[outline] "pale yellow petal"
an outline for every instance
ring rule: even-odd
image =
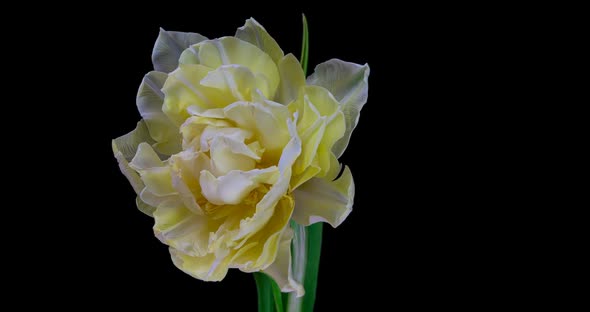
[[[295,209],[292,218],[298,223],[305,226],[319,222],[326,222],[336,227],[342,223],[352,210],[354,195],[354,182],[349,168],[346,167],[341,177],[335,181],[332,181],[321,178],[313,178],[302,185],[293,192],[295,199]]]
[[[289,119],[287,122],[289,132],[291,139],[284,149],[279,162],[280,177],[277,181],[264,196],[256,206],[256,211],[253,216],[240,221],[240,230],[235,239],[248,238],[257,232],[265,225],[275,212],[275,207],[278,203],[288,191],[292,171],[291,167],[301,152],[301,142],[296,129],[297,115],[296,113],[293,120]]]
[[[288,54],[281,59],[278,63],[278,65],[280,80],[279,88],[275,97],[275,101],[280,103],[286,105],[297,99],[300,94],[301,89],[305,86],[305,77],[300,63],[292,54]]]
[[[259,81],[267,80],[268,86],[267,97],[272,98],[276,92],[280,80],[277,67],[271,57],[255,46],[247,42],[234,37],[224,37],[217,39],[204,41],[192,46],[181,57],[181,63],[189,64],[190,63],[194,64],[198,63],[211,68],[218,68],[223,65],[229,65],[233,64],[247,67]]]
[[[164,164],[156,153],[150,145],[146,143],[139,143],[136,154],[129,165],[129,166],[137,171],[159,167],[163,167]]]
[[[346,130],[342,138],[334,145],[332,149],[336,156],[340,157],[346,148],[350,139],[352,133],[358,122],[361,110],[367,101],[368,91],[368,79],[370,72],[368,64],[362,65],[346,62],[337,59],[333,59],[316,66],[314,72],[307,80],[308,84],[324,87],[332,93],[339,102],[345,118]]]
[[[170,248],[170,252],[172,257],[173,262],[179,269],[192,276],[201,280],[208,281],[221,281],[227,274],[230,257],[224,256],[219,258],[214,254],[208,254],[202,257],[193,257],[185,254],[173,248]]]
[[[289,140],[289,133],[287,127],[287,120],[289,117],[289,110],[284,106],[268,101],[263,103],[253,102],[237,102],[230,105],[225,108],[225,113],[226,117],[236,123],[238,127],[252,131],[259,142],[265,148],[265,152],[263,156],[269,163],[276,163],[279,159],[283,149]]]
[[[303,286],[293,278],[291,263],[291,243],[293,236],[293,232],[291,228],[287,227],[282,234],[280,241],[277,255],[275,261],[263,271],[274,279],[282,292],[296,292],[298,298],[305,294]]]
[[[268,33],[261,24],[260,24],[253,18],[247,19],[245,25],[239,28],[236,32],[235,37],[250,43],[256,46],[271,57],[275,63],[278,63],[284,54],[280,47],[277,43]]]
[[[147,125],[150,135],[157,143],[153,145],[156,150],[161,153],[167,155],[171,155],[180,151],[181,147],[181,139],[178,127],[163,113],[162,108],[164,100],[164,94],[161,90],[168,76],[166,73],[152,71],[145,75],[139,88],[136,100],[138,110]]]
[[[173,187],[178,191],[183,200],[185,206],[195,214],[204,214],[197,201],[202,198],[200,185],[199,182],[199,175],[202,170],[210,170],[210,158],[204,153],[187,150],[175,155],[171,156],[169,161],[170,163]]]
[[[153,214],[155,219],[154,232],[157,238],[163,243],[175,248],[190,256],[205,256],[208,249],[208,244],[209,232],[215,230],[209,226],[209,223],[206,217],[202,215],[196,215],[182,205],[175,205],[171,203],[160,204]]]
[[[271,167],[263,169],[256,169],[248,171],[241,171],[237,170],[231,171],[226,175],[217,178],[210,172],[205,170],[200,173],[200,183],[203,194],[208,201],[217,205],[235,205],[241,203],[244,198],[253,190],[263,184],[273,184],[278,180],[279,172],[277,167]]]
[[[178,69],[169,74],[169,76],[164,85],[162,91],[165,95],[162,111],[179,127],[190,115],[187,110],[188,107],[194,105],[199,106],[204,109],[217,108],[225,106],[235,101],[232,94],[218,89],[201,85],[200,81],[213,69],[200,65],[185,65],[181,64]]]
[[[260,229],[251,236],[247,238],[246,243],[242,248],[251,244],[247,251],[235,255],[232,261],[239,269],[245,272],[253,272],[268,268],[275,260],[279,251],[281,234],[288,228],[289,221],[294,208],[294,202],[291,196],[285,196],[278,201],[273,209],[273,213],[266,224],[263,225]]]

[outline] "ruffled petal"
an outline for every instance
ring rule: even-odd
[[[253,190],[263,184],[275,184],[279,176],[279,172],[277,167],[271,167],[263,169],[256,169],[248,171],[233,170],[226,175],[217,178],[210,172],[206,170],[200,172],[200,182],[203,194],[208,201],[217,205],[237,205]]]
[[[207,38],[197,33],[169,31],[166,31],[160,27],[160,32],[153,49],[152,56],[152,62],[156,71],[167,73],[171,72],[178,67],[178,61],[181,54],[185,49],[192,45],[207,39]]]
[[[271,57],[256,46],[252,44],[234,37],[224,37],[217,39],[204,41],[192,46],[183,52],[180,58],[180,64],[200,64],[212,68],[218,68],[223,65],[230,65],[232,64],[245,66],[253,73],[257,80],[265,80],[269,87],[267,97],[272,98],[276,91],[280,80],[277,67]]]
[[[237,124],[240,128],[252,131],[259,142],[261,146],[265,148],[265,152],[263,156],[267,163],[276,163],[281,156],[283,149],[289,140],[289,133],[287,127],[287,120],[289,116],[289,110],[285,106],[272,102],[268,101],[263,103],[255,102],[237,102],[227,106],[224,110],[226,117]]]
[[[282,292],[296,292],[298,298],[305,294],[303,286],[293,278],[291,266],[291,243],[293,236],[293,230],[287,227],[282,234],[280,241],[277,255],[275,261],[263,271],[274,279]]]
[[[171,155],[181,150],[181,138],[178,127],[163,113],[162,108],[164,100],[164,94],[161,90],[168,76],[166,73],[152,71],[145,75],[139,88],[136,101],[139,113],[145,121],[151,137],[156,141],[154,148],[159,152],[166,155]]]
[[[288,54],[281,59],[278,63],[278,66],[280,78],[280,82],[278,91],[274,100],[280,103],[286,105],[297,99],[301,90],[305,85],[305,77],[300,63],[292,54]]]
[[[295,209],[292,218],[298,223],[305,226],[319,222],[326,222],[336,227],[342,223],[352,210],[355,189],[353,179],[349,168],[346,167],[341,177],[335,181],[332,181],[321,178],[314,178],[306,182],[293,192],[295,199]]]
[[[368,64],[362,65],[346,62],[337,59],[333,59],[316,66],[314,73],[306,80],[308,84],[324,87],[333,94],[336,99],[340,103],[344,116],[346,128],[345,132],[341,139],[333,146],[332,150],[338,158],[341,156],[348,144],[351,135],[358,122],[361,110],[367,100],[368,94],[368,79],[370,71]]]
[[[250,43],[256,46],[271,57],[275,63],[278,63],[284,54],[282,50],[275,40],[271,37],[261,24],[260,24],[253,18],[247,19],[245,25],[237,29],[235,37]]]

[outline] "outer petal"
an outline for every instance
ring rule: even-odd
[[[308,84],[321,86],[329,90],[340,103],[344,116],[346,124],[346,130],[342,138],[336,143],[332,149],[336,156],[340,157],[346,148],[350,139],[351,134],[358,122],[360,111],[366,102],[368,94],[368,78],[370,71],[368,64],[362,65],[346,62],[336,59],[332,59],[315,67],[315,71],[307,80]]]
[[[236,37],[242,40],[250,43],[256,46],[271,57],[276,64],[285,55],[277,43],[268,33],[261,24],[260,24],[253,18],[246,20],[246,24],[238,29],[235,36]]]
[[[286,228],[281,238],[277,255],[274,263],[262,271],[269,275],[276,281],[282,292],[296,292],[298,297],[303,296],[305,292],[302,285],[298,282],[294,280],[291,268],[291,243],[293,236],[293,232],[291,228]]]
[[[266,80],[269,86],[267,97],[272,98],[276,92],[279,82],[279,76],[277,66],[270,56],[255,46],[247,42],[234,37],[224,37],[213,40],[208,40],[192,46],[183,52],[180,59],[180,64],[201,64],[210,68],[215,69],[223,65],[229,65],[234,64],[244,66],[251,70],[257,80]]]
[[[334,228],[342,223],[352,210],[354,195],[354,184],[350,169],[346,167],[341,177],[335,181],[332,181],[320,178],[314,178],[306,182],[293,192],[296,204],[292,218],[298,223],[306,226],[318,222],[329,222]]]
[[[181,54],[185,49],[192,45],[208,39],[205,37],[196,33],[190,33],[170,31],[166,31],[160,27],[160,32],[152,52],[152,60],[155,70],[158,71],[168,73],[172,71],[178,67],[178,61]]]
[[[226,275],[229,267],[228,266],[230,258],[225,256],[218,256],[214,254],[210,254],[200,257],[193,257],[183,253],[173,248],[170,248],[170,252],[172,257],[173,262],[179,269],[196,278],[206,281],[221,281]]]
[[[153,71],[145,75],[139,88],[137,96],[137,107],[148,128],[151,137],[157,142],[153,147],[159,152],[166,155],[171,155],[180,151],[181,147],[181,138],[178,127],[163,113],[162,108],[164,100],[164,95],[161,91],[168,76],[166,73]]]
[[[219,225],[215,222],[211,222],[208,218],[203,215],[197,215],[183,206],[181,202],[168,201],[161,203],[153,214],[155,219],[154,232],[157,238],[163,243],[175,248],[188,255],[193,256],[204,256],[207,254],[209,242],[209,233],[216,230]]]
[[[297,99],[301,90],[305,85],[305,77],[300,63],[292,54],[288,54],[281,59],[278,63],[278,66],[280,78],[280,82],[278,91],[274,100],[280,103],[286,105]]]
[[[153,139],[149,135],[149,133],[144,121],[140,121],[135,129],[129,133],[118,138],[112,141],[112,148],[114,155],[118,162],[120,170],[128,180],[137,194],[141,192],[144,187],[144,185],[137,172],[130,167],[129,163],[135,155],[139,144],[143,142],[154,143]]]

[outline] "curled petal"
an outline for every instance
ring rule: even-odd
[[[354,182],[349,168],[346,167],[341,177],[335,181],[332,181],[321,178],[314,178],[308,181],[295,190],[294,194],[296,205],[292,218],[298,223],[305,226],[319,222],[326,222],[336,227],[342,223],[352,210],[354,195]]]
[[[332,149],[336,156],[340,157],[346,148],[350,139],[350,137],[359,120],[360,112],[367,100],[368,92],[368,79],[370,71],[368,64],[362,65],[346,62],[337,59],[333,59],[316,66],[314,73],[307,79],[308,84],[324,87],[333,94],[336,99],[341,105],[345,120],[346,130],[342,138],[336,143]]]
[[[291,266],[291,243],[293,236],[293,230],[287,227],[282,234],[280,241],[277,255],[275,261],[263,271],[265,273],[272,277],[278,285],[282,292],[291,292],[295,291],[298,297],[303,296],[305,292],[302,285],[293,278]]]
[[[178,65],[178,61],[181,54],[185,49],[192,45],[207,39],[206,37],[196,33],[184,32],[166,31],[160,27],[160,32],[153,49],[152,56],[152,60],[155,70],[158,71],[168,73],[174,70]]]
[[[278,63],[284,54],[282,50],[277,43],[268,33],[261,24],[260,24],[253,18],[247,19],[245,25],[239,28],[236,32],[235,37],[250,43],[256,46],[271,57],[275,63]]]
[[[279,172],[277,167],[270,167],[263,169],[256,169],[248,171],[243,171],[235,170],[231,171],[226,175],[217,178],[210,172],[205,170],[200,173],[200,182],[203,194],[208,201],[217,205],[237,205],[253,190],[263,184],[273,184],[278,180]]]

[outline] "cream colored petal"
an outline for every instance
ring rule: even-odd
[[[172,248],[169,249],[175,266],[184,272],[198,279],[206,281],[220,281],[227,275],[229,260],[230,258],[226,256],[218,258],[215,254],[208,254],[202,257],[192,257]]]
[[[338,158],[342,155],[348,144],[351,135],[358,122],[361,110],[367,100],[368,92],[368,79],[370,71],[368,64],[360,65],[343,61],[336,59],[332,59],[315,67],[315,71],[307,80],[308,84],[320,86],[325,88],[330,91],[339,102],[345,117],[346,129],[345,133],[341,139],[335,144],[332,150]]]
[[[137,151],[129,166],[137,171],[149,169],[157,167],[163,167],[164,163],[159,157],[150,145],[146,143],[140,143],[138,146]]]
[[[288,191],[292,171],[291,167],[301,152],[301,141],[296,131],[297,114],[294,115],[294,120],[288,119],[287,123],[291,139],[284,149],[279,162],[280,177],[277,181],[264,196],[256,206],[256,211],[253,216],[240,221],[240,227],[239,232],[234,239],[247,239],[260,230],[268,221],[273,215],[275,206]]]
[[[180,55],[185,49],[192,45],[207,39],[206,37],[196,33],[191,33],[170,31],[166,31],[160,27],[160,32],[153,49],[152,56],[152,60],[155,70],[158,71],[168,73],[177,68]]]
[[[119,167],[121,171],[133,187],[134,191],[138,194],[143,190],[144,185],[137,172],[130,167],[129,163],[136,154],[139,144],[143,142],[152,143],[154,142],[149,133],[144,121],[138,122],[136,129],[127,134],[116,139],[112,140],[112,147],[113,153],[118,162]]]
[[[267,97],[272,98],[276,91],[280,80],[277,67],[274,61],[265,53],[257,47],[247,42],[234,37],[225,37],[217,39],[204,41],[191,47],[189,52],[181,58],[181,62],[193,62],[197,61],[201,64],[214,69],[224,65],[229,65],[233,64],[247,67],[259,81],[266,79],[269,86],[267,93]],[[194,57],[188,55],[194,55],[195,51],[199,55]]]
[[[195,214],[203,214],[203,212],[197,201],[202,198],[200,185],[199,182],[199,175],[202,170],[210,170],[210,158],[205,154],[200,152],[196,153],[192,151],[188,150],[172,156],[169,161],[170,161],[172,180],[173,186],[178,192],[182,198],[185,206]]]
[[[188,113],[194,116],[198,116],[212,118],[220,118],[218,119],[225,118],[224,113],[222,108],[210,109],[204,109],[198,106],[194,105],[187,107],[187,109]]]
[[[295,199],[295,209],[292,218],[298,223],[305,226],[319,222],[326,222],[336,227],[342,223],[352,210],[354,195],[354,182],[349,168],[346,167],[341,177],[335,181],[332,181],[320,178],[314,178],[306,182],[293,192]]]
[[[224,65],[210,72],[206,77],[201,80],[201,85],[221,90],[222,92],[232,94],[234,101],[252,101],[252,93],[257,89],[261,90],[264,96],[271,96],[269,82],[264,76],[255,76],[247,67],[233,64],[231,65]]]
[[[146,203],[138,196],[136,198],[136,205],[141,212],[151,217],[153,217],[153,213],[156,209],[157,208]]]
[[[204,109],[221,108],[235,101],[231,93],[227,93],[221,90],[204,86],[199,83],[213,69],[200,65],[185,65],[181,64],[178,69],[169,74],[169,76],[164,85],[162,91],[165,95],[164,103],[162,109],[165,114],[179,127],[190,115],[186,109],[190,106],[195,105]]]
[[[291,266],[291,243],[293,236],[293,232],[291,228],[287,227],[282,234],[280,241],[277,255],[275,261],[263,271],[274,279],[282,292],[296,292],[298,297],[304,296],[305,292],[303,286],[293,278]]]
[[[208,170],[201,171],[200,178],[200,183],[203,194],[208,201],[217,205],[235,205],[240,204],[245,197],[253,190],[263,184],[274,184],[277,180],[279,176],[279,172],[277,167],[271,167],[263,169],[255,169],[248,171],[241,171],[237,170],[231,171],[226,175],[217,178]]]
[[[327,125],[320,144],[317,149],[317,156],[319,161],[319,165],[322,170],[318,174],[319,177],[323,177],[330,169],[330,157],[331,151],[335,143],[344,135],[346,128],[344,116],[340,109],[338,102],[336,100],[328,90],[322,87],[314,86],[308,86],[305,88],[306,92],[306,104],[308,99],[311,105],[316,108],[319,114],[327,118]]]
[[[183,139],[183,149],[196,148],[200,148],[200,137],[203,131],[209,126],[220,128],[230,127],[234,126],[229,122],[225,120],[218,119],[198,116],[194,116],[187,119],[180,127],[180,131],[182,135]]]
[[[291,190],[294,190],[307,181],[312,178],[316,176],[320,173],[321,169],[319,166],[319,162],[316,157],[310,166],[306,168],[303,172],[297,175],[293,175],[290,185]]]
[[[261,24],[260,24],[253,18],[247,19],[245,25],[237,29],[235,37],[250,43],[256,46],[271,57],[275,63],[278,63],[284,54],[280,47],[277,43],[268,33]]]
[[[163,243],[175,248],[188,255],[193,256],[205,256],[208,249],[208,244],[209,232],[213,230],[209,225],[207,217],[200,215],[196,215],[181,205],[168,205],[171,203],[165,203],[158,206],[153,215],[155,219],[154,232],[157,238]]]
[[[238,253],[232,258],[232,262],[236,267],[245,272],[255,272],[265,269],[271,265],[275,260],[279,251],[281,234],[288,228],[289,221],[293,211],[294,202],[291,196],[284,196],[273,208],[274,213],[268,221],[261,229],[252,235],[246,240],[246,244],[242,247],[236,245],[236,248],[242,248],[250,245],[247,251]]]
[[[203,131],[200,136],[200,150],[204,152],[209,151],[212,142],[214,138],[220,137],[224,137],[242,144],[246,139],[252,138],[253,134],[249,131],[244,129],[232,127],[223,127],[207,126]],[[243,153],[255,159],[260,159],[260,155],[255,154],[250,151],[244,151]],[[243,143],[244,147],[247,146]]]
[[[269,163],[276,163],[281,156],[281,152],[289,140],[289,133],[287,127],[287,120],[289,117],[289,112],[287,107],[268,101],[263,103],[253,102],[237,102],[230,105],[224,109],[226,117],[236,123],[238,127],[252,131],[259,142],[265,148],[265,152],[263,156]]]
[[[255,168],[257,160],[260,160],[260,156],[253,151],[244,143],[228,137],[218,136],[211,141],[210,152],[212,163],[212,171],[217,176],[225,175],[227,173],[233,170],[238,170],[247,171]]]
[[[172,180],[171,171],[169,167],[161,167],[157,168],[153,168],[145,170],[141,170],[140,173],[141,178],[145,185],[147,190],[151,193],[155,195],[160,197],[165,196],[176,195],[179,193],[173,188]]]
[[[310,127],[304,131],[301,135],[302,146],[302,150],[301,154],[296,161],[293,167],[294,174],[298,175],[300,174],[311,165],[316,156],[318,148],[323,139],[326,128],[326,117],[321,117],[316,120],[315,124]]]
[[[300,62],[292,54],[288,54],[281,59],[278,63],[278,65],[280,80],[279,88],[275,97],[275,101],[280,103],[286,105],[297,99],[300,94],[301,89],[306,85],[305,78]]]
[[[154,146],[158,152],[167,155],[171,155],[180,151],[181,147],[181,138],[178,127],[163,113],[162,108],[164,98],[164,94],[161,90],[168,76],[166,73],[153,71],[145,75],[139,88],[136,101],[139,113],[145,121],[151,137],[157,142]]]

